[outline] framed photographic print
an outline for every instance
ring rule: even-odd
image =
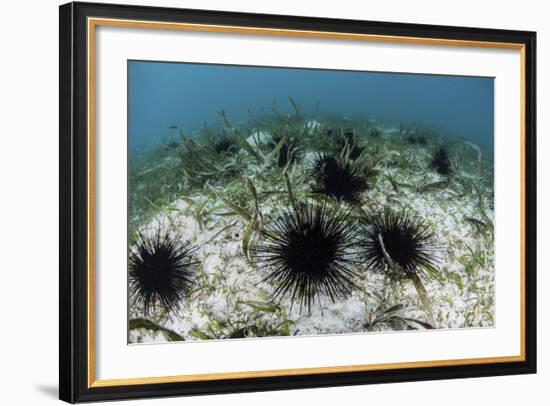
[[[68,402],[299,388],[529,373],[536,372],[536,310],[535,33],[530,32],[69,2],[60,7],[60,396]]]

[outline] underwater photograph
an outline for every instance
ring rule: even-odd
[[[144,61],[132,60],[128,62],[128,344],[272,337],[379,333],[493,327],[495,322],[494,223],[494,77],[482,77]]]

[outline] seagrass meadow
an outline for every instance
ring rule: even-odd
[[[345,102],[355,98],[336,94],[324,108],[324,99],[289,92],[286,98],[272,99],[261,106],[239,105],[239,115],[195,97],[189,102],[210,110],[201,125],[187,125],[165,117],[134,113],[130,102],[130,123],[136,115],[149,120],[151,142],[132,144],[136,123],[130,126],[129,137],[131,146],[128,161],[128,342],[137,343],[354,333],[492,327],[494,323],[494,198],[492,133],[483,135],[491,140],[469,136],[468,129],[446,128],[440,121],[419,114],[419,120],[411,119],[402,105],[384,117],[361,105],[348,113],[330,107],[336,98]],[[449,109],[456,113],[456,98],[447,94]],[[391,106],[384,98],[382,85],[377,96],[367,96]],[[463,114],[461,123],[475,120]],[[492,109],[487,119],[492,123]]]

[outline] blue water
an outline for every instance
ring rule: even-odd
[[[247,107],[256,114],[269,113],[274,97],[281,113],[291,113],[288,95],[298,102],[304,114],[312,113],[318,101],[320,113],[367,116],[391,123],[420,121],[437,128],[444,134],[463,138],[481,146],[489,155],[493,155],[494,78],[448,76],[278,68],[129,61],[129,130],[130,148],[137,149],[155,144],[174,135],[169,126],[176,125],[187,132],[201,128],[205,122],[211,126],[220,122],[217,111],[223,108],[233,122],[248,121]]]

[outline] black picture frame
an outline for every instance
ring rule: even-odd
[[[59,301],[60,321],[59,398],[68,402],[76,402],[168,396],[227,393],[429,380],[536,373],[536,78],[536,32],[347,20],[150,7],[84,3],[75,2],[60,6],[60,104],[59,108],[60,136],[60,252]],[[524,182],[525,272],[524,289],[524,360],[514,362],[410,368],[356,372],[316,373],[301,375],[212,380],[208,381],[161,383],[96,387],[90,386],[88,376],[88,281],[86,276],[88,263],[88,239],[87,138],[88,113],[87,100],[87,20],[90,17],[218,25],[364,34],[405,37],[520,44],[525,52],[524,115],[524,148],[525,153]]]

